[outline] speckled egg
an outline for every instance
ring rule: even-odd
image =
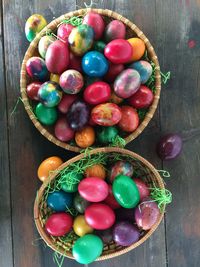
[[[117,161],[112,167],[110,172],[108,178],[111,183],[114,181],[115,177],[119,175],[120,174],[125,175],[131,177],[133,174],[133,168],[132,164],[127,161]]]
[[[135,62],[130,65],[129,64],[129,68],[134,69],[140,74],[141,82],[143,84],[145,84],[149,79],[152,74],[153,69],[152,68],[151,64],[149,62],[142,60]]]
[[[59,83],[64,92],[68,94],[76,94],[80,91],[84,84],[83,77],[81,73],[75,70],[71,70],[71,69],[62,73],[62,74],[60,77]]]
[[[45,62],[42,58],[38,57],[32,57],[28,59],[26,63],[26,70],[28,74],[30,77],[38,80],[43,82],[47,80],[49,76],[49,73],[46,66]]]
[[[48,48],[50,44],[51,44],[57,39],[53,36],[49,36],[45,35],[46,36],[43,36],[40,40],[38,44],[38,50],[41,57],[45,59],[45,56]]]
[[[50,82],[44,82],[46,83],[42,84],[38,92],[38,96],[40,101],[47,107],[53,107],[57,106],[59,102],[60,102],[62,97],[62,93],[58,84],[54,82],[48,81]]]
[[[39,33],[47,24],[47,22],[43,16],[39,14],[32,14],[34,15],[30,16],[26,22],[25,27],[25,34],[28,41],[30,42],[34,39],[38,32]]]
[[[125,99],[128,98],[137,92],[141,83],[140,78],[140,74],[135,70],[131,69],[127,69],[123,71],[117,76],[117,77],[114,83],[114,90],[117,96],[118,96]]]

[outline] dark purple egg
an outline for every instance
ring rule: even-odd
[[[96,234],[101,238],[104,243],[104,244],[108,244],[109,243],[113,240],[113,235],[112,237],[113,232],[112,228],[108,228],[110,229],[103,230],[99,230],[95,231],[95,235]]]
[[[116,210],[115,209],[116,219],[118,221],[128,221],[133,223],[134,221],[134,209],[129,209],[121,208]]]
[[[125,246],[129,246],[138,241],[140,237],[140,233],[138,229],[132,224],[131,223],[126,221],[123,221],[116,224],[113,229],[113,239],[118,245]]]
[[[167,134],[161,138],[157,145],[157,153],[159,157],[163,160],[168,160],[176,158],[180,153],[182,149],[182,141],[181,137],[177,134]]]
[[[76,100],[70,107],[67,114],[67,120],[69,124],[70,127],[74,130],[79,130],[81,129],[88,123],[89,119],[89,113],[90,113],[88,105],[83,101],[79,100]]]

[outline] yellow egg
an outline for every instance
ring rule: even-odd
[[[53,82],[59,83],[60,76],[57,74],[55,74],[51,73],[50,76],[50,81],[55,81]]]
[[[85,177],[97,177],[103,179],[107,178],[106,177],[106,172],[104,166],[100,164],[94,164],[93,166],[89,167],[85,170]]]
[[[87,223],[85,219],[84,215],[80,215],[78,216],[74,219],[73,228],[74,232],[79,236],[85,236],[83,235],[91,233],[93,232],[93,228],[90,227]]]

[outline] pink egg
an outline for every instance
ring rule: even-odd
[[[146,183],[142,181],[142,180],[138,178],[135,178],[133,179],[136,184],[137,187],[139,191],[140,197],[140,201],[141,201],[145,198],[149,197],[150,195],[150,191]]]
[[[60,117],[62,118],[59,118],[55,125],[55,130],[54,128],[55,135],[57,139],[63,142],[65,142],[69,141],[74,138],[74,134],[75,134],[74,132],[69,126],[65,117]]]
[[[61,113],[66,114],[67,114],[68,111],[72,103],[77,99],[77,95],[72,95],[64,94],[59,104],[58,105],[58,109]]]
[[[111,90],[110,85],[102,81],[97,81],[88,86],[84,91],[84,100],[88,103],[92,105],[95,105],[107,102],[110,99],[111,95]]]
[[[104,37],[106,42],[109,42],[115,39],[125,39],[126,31],[125,25],[120,21],[118,20],[112,20],[106,27],[104,34]]]
[[[74,27],[75,26],[73,26],[70,24],[62,23],[64,24],[61,24],[58,28],[57,32],[57,36],[61,39],[66,42],[68,41],[68,38],[71,32]]]
[[[108,195],[108,184],[103,180],[97,177],[90,177],[83,179],[79,184],[78,189],[79,193],[82,197],[88,201],[93,202],[99,202],[104,200]]]
[[[94,12],[88,12],[84,18],[83,20],[83,24],[86,24],[92,27],[94,31],[94,39],[96,40],[100,39],[103,33],[105,28],[105,24],[103,18],[98,13]]]

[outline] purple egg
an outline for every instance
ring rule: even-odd
[[[181,152],[182,148],[182,138],[177,134],[169,134],[162,137],[157,145],[157,152],[159,157],[163,160],[168,160],[176,158]]]
[[[129,64],[129,68],[134,69],[140,74],[141,82],[141,84],[145,84],[149,79],[152,74],[153,69],[152,68],[151,64],[149,62],[142,60],[134,62],[130,66]]]
[[[32,57],[28,59],[26,63],[26,70],[28,74],[31,78],[34,78],[40,81],[46,81],[49,77],[49,73],[46,66],[45,62],[42,58],[38,57]]]
[[[113,238],[115,242],[119,245],[124,246],[129,246],[138,241],[140,237],[140,233],[138,229],[133,225],[130,223],[126,221],[123,221],[118,223],[114,226],[113,233]]]

